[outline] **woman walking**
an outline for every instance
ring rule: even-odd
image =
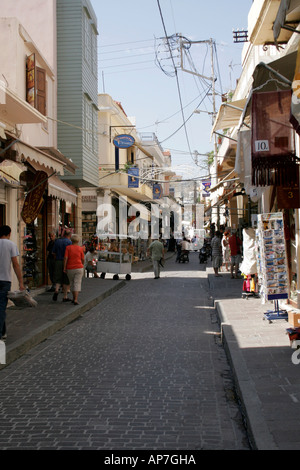
[[[221,238],[222,236],[220,231],[216,231],[215,235],[212,240],[211,242],[212,254],[212,266],[214,270],[215,274],[215,277],[220,277],[219,270],[222,265],[222,251]]]
[[[74,233],[71,237],[72,245],[68,245],[66,248],[64,258],[64,272],[67,273],[70,283],[71,290],[73,297],[73,301],[72,301],[75,305],[79,305],[78,298],[79,293],[81,290],[81,286],[83,274],[84,262],[84,252],[83,247],[79,246],[79,236]]]
[[[223,235],[222,242],[222,250],[223,260],[223,264],[225,264],[225,268],[228,273],[229,269],[230,257],[230,252],[229,237],[230,233],[229,231],[225,231]]]

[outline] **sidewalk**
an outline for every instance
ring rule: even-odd
[[[221,273],[223,277],[215,277],[212,268],[207,268],[208,279],[211,296],[216,307],[221,327],[222,339],[232,366],[238,394],[248,430],[252,441],[253,448],[259,450],[295,450],[300,449],[300,435],[299,431],[300,415],[300,393],[299,366],[292,363],[292,354],[296,351],[290,347],[290,341],[286,331],[291,325],[281,318],[270,323],[264,318],[264,313],[275,308],[272,302],[263,305],[261,299],[253,297],[242,298],[243,279],[231,279],[230,273]]]
[[[273,304],[262,305],[261,299],[250,297],[246,299],[242,298],[243,279],[231,279],[229,273],[221,273],[223,277],[215,277],[209,264],[206,269],[211,300],[216,307],[221,327],[222,339],[232,366],[238,394],[253,448],[260,450],[300,450],[300,433],[298,432],[300,420],[300,393],[299,366],[292,363],[292,354],[296,351],[290,348],[290,341],[285,329],[290,326],[284,319],[276,320],[271,323],[264,319],[264,313],[273,308]],[[6,344],[6,366],[27,353],[35,346],[46,339],[93,307],[107,296],[126,285],[125,276],[120,275],[120,279],[116,281],[107,276],[105,280],[92,278],[84,278],[82,291],[79,298],[80,305],[75,306],[71,303],[62,303],[62,294],[60,294],[57,302],[52,302],[52,293],[43,291],[38,294],[38,307],[25,309],[9,308],[7,312],[7,322],[8,338]],[[132,272],[144,272],[152,269],[151,261],[140,261],[132,266]],[[174,253],[167,253],[166,259],[172,257]]]

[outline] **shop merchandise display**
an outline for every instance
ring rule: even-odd
[[[119,278],[119,274],[126,274],[126,280],[131,280],[131,273],[132,255],[133,249],[132,245],[123,240],[118,241],[114,240],[109,243],[101,244],[100,251],[97,264],[97,272],[101,272],[101,278],[104,280],[106,273],[110,273],[114,274],[113,279],[118,280]]]
[[[33,230],[27,229],[23,241],[23,257],[24,261],[23,268],[23,276],[25,284],[32,286],[37,285],[39,276],[39,270],[37,265],[38,257],[38,253],[36,237]]]
[[[282,213],[270,213],[268,214],[260,214],[258,217],[258,228],[256,232],[256,249],[257,255],[258,277],[260,288],[260,293],[263,303],[267,301],[274,301],[275,307],[274,312],[269,312],[265,315],[267,319],[271,320],[279,318],[287,318],[287,313],[284,311],[280,311],[278,301],[284,299],[288,299],[288,274],[284,230],[283,217]]]
[[[246,228],[248,229],[243,229],[243,261],[240,267],[240,270],[244,278],[243,286],[243,290],[242,297],[247,298],[250,296],[258,296],[257,273],[257,264],[255,242],[255,229],[251,228]]]

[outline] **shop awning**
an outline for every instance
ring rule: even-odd
[[[210,192],[214,192],[215,191],[219,188],[226,183],[234,181],[239,181],[239,177],[237,177],[235,170],[232,170],[220,181],[213,187],[210,188]]]
[[[237,101],[222,103],[220,107],[212,129],[212,133],[216,132],[215,131],[233,127],[238,125],[241,115],[244,109],[246,103],[246,99],[237,100]]]
[[[297,50],[280,58],[274,61],[268,63],[260,62],[256,67],[253,74],[253,90],[261,86],[261,91],[275,91],[279,89],[288,89],[288,87],[291,87],[294,75],[297,56]]]
[[[38,149],[54,158],[59,160],[63,164],[65,165],[64,169],[70,172],[70,173],[74,175],[78,166],[77,166],[68,158],[62,154],[59,150],[54,148],[55,147],[39,147]]]
[[[4,161],[0,163],[0,180],[9,185],[18,187],[20,185],[19,181],[20,175],[22,172],[26,170],[26,168],[22,165],[10,160],[4,160]]]
[[[67,201],[71,203],[76,204],[77,200],[77,195],[75,191],[73,190],[56,176],[54,175],[49,178],[48,183],[48,194],[58,199],[61,199]]]
[[[281,0],[281,1],[273,26],[273,32],[274,40],[276,44],[280,41],[280,35],[283,36],[287,41],[295,30],[295,27],[299,24],[300,18],[300,7],[299,0]]]
[[[23,156],[25,160],[26,160],[30,163],[36,163],[42,165],[48,169],[54,170],[57,173],[63,175],[64,173],[64,164],[59,159],[55,158],[44,152],[23,142],[19,141],[14,146],[18,153]]]
[[[77,196],[76,191],[71,188],[65,183],[59,179],[59,177],[53,174],[53,170],[45,167],[34,161],[31,161],[30,164],[36,171],[43,171],[47,173],[48,177],[48,194],[53,197],[67,201],[71,203],[76,204],[77,200]]]
[[[238,127],[240,129],[244,122],[248,122],[250,111],[252,97],[252,93],[256,91],[263,91],[261,92],[284,90],[291,88],[294,75],[297,57],[297,51],[295,51],[269,63],[260,62],[255,68],[253,74],[253,78],[252,89],[249,95],[240,119]]]

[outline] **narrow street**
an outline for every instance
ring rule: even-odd
[[[174,257],[168,261],[160,279],[154,280],[152,272],[134,274],[126,286],[109,297],[81,317],[0,372],[0,400],[1,418],[0,449],[142,450],[249,450],[240,410],[236,401],[230,368],[221,342],[215,310],[209,297],[208,284],[205,267],[198,262],[198,253],[191,253],[189,263],[177,264]]]

